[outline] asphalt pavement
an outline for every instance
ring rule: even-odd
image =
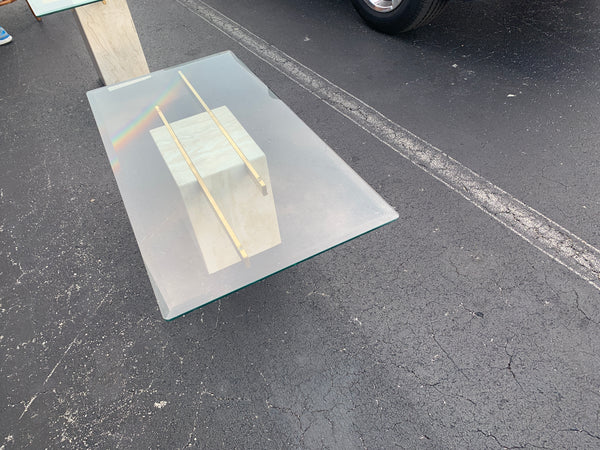
[[[389,449],[600,448],[600,289],[578,266],[594,265],[600,242],[599,142],[600,92],[600,4],[592,1],[455,0],[433,24],[403,36],[386,36],[366,28],[347,0],[254,1],[178,0],[171,2],[140,0],[129,4],[151,70],[157,70],[230,49],[399,213],[401,219],[167,323],[162,319],[85,94],[101,85],[71,12],[57,13],[37,24],[23,0],[0,8],[0,23],[15,39],[0,51],[0,448],[276,448]],[[543,226],[532,225],[540,240],[531,239],[512,221],[499,221],[479,197],[466,195],[453,177],[415,160],[418,146],[453,160],[523,208],[548,220]],[[325,95],[335,88],[360,101],[367,118],[383,117],[409,137],[386,140],[382,129],[335,109]],[[554,229],[578,238],[591,251],[588,259],[574,255],[572,267],[555,255]],[[312,84],[302,85],[300,70],[310,69]]]

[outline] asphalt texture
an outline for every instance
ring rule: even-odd
[[[0,23],[15,39],[0,52],[0,448],[369,448],[600,448],[600,292],[399,155],[186,8],[183,3],[142,0],[129,3],[151,71],[230,49],[401,214],[399,220],[168,323],[161,317],[85,95],[100,84],[71,12],[56,14],[36,23],[23,0],[0,8]],[[600,5],[592,1],[455,1],[435,23],[399,38],[376,33],[365,26],[347,1],[207,0],[210,5],[596,247],[600,245],[599,217]]]

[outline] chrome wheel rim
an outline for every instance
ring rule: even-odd
[[[372,9],[378,12],[388,12],[392,11],[398,7],[403,0],[365,0],[366,4]]]

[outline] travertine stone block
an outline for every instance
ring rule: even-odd
[[[106,4],[99,2],[76,8],[74,12],[84,39],[100,77],[105,85],[116,84],[140,76],[148,74],[149,70],[126,0],[107,0]]]
[[[225,105],[212,111],[267,185],[267,196],[263,194],[237,153],[207,113],[203,113],[170,123],[171,126],[250,258],[281,243],[281,241],[266,156],[229,110]],[[162,126],[150,132],[183,198],[199,246],[209,273],[216,272],[241,261],[240,256],[166,127]]]

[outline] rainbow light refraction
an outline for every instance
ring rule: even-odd
[[[155,105],[167,105],[177,98],[177,92],[178,87],[184,87],[179,77],[176,77],[157,98],[145,106],[142,111],[138,114],[111,138],[114,149],[118,152],[124,148],[133,140],[147,129],[150,123],[157,118],[155,110]]]
[[[117,173],[120,170],[121,166],[118,156],[115,155],[114,157],[110,158],[110,163],[113,173]]]

